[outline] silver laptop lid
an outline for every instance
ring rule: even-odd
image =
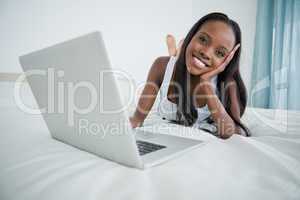
[[[117,84],[111,68],[102,37],[99,31],[88,34],[23,56],[20,56],[20,62],[27,77],[27,79],[50,132],[53,137],[64,142],[101,156],[130,166],[141,167],[141,162],[135,141],[126,112],[123,108]]]

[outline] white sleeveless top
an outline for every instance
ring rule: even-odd
[[[163,81],[159,91],[160,95],[160,99],[158,107],[158,113],[163,119],[170,120],[176,120],[177,105],[169,100],[167,97],[168,90],[169,86],[172,76],[177,58],[172,56],[169,61],[167,65]],[[196,121],[193,126],[195,127],[199,127],[199,124],[209,117],[211,113],[210,112],[207,105],[204,106],[200,108],[197,108],[198,113],[198,117]],[[216,76],[212,78],[212,82],[214,87],[215,92],[216,90],[217,76]]]

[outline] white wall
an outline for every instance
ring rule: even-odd
[[[145,80],[148,70],[154,59],[158,56],[163,55],[167,55],[167,50],[164,42],[166,33],[172,33],[178,38],[183,38],[191,26],[202,16],[211,11],[222,11],[226,13],[231,17],[239,22],[243,33],[243,42],[244,50],[242,58],[242,73],[248,87],[249,86],[251,67],[256,15],[256,0],[245,1],[235,0],[212,0],[208,1],[200,0],[183,0],[179,1],[169,0],[154,0],[150,1],[144,0],[131,0],[123,1],[111,0],[107,1],[95,0],[28,0],[24,1],[10,0],[0,0],[0,25],[1,29],[0,46],[0,72],[20,72],[21,70],[18,61],[18,56],[80,35],[95,30],[102,30],[111,61],[114,67],[128,71],[134,78],[139,83]]]

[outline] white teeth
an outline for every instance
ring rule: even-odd
[[[193,56],[193,60],[196,66],[200,68],[206,67],[205,66],[205,65],[202,61],[197,58]]]

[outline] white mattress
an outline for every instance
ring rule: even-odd
[[[227,140],[220,140],[204,132],[195,130],[193,134],[187,136],[207,141],[207,144],[180,157],[158,166],[144,171],[123,166],[103,159],[52,139],[45,125],[40,116],[27,115],[13,108],[2,108],[0,118],[1,123],[0,184],[0,199],[57,199],[132,199],[265,199],[300,199],[300,137],[299,132],[282,132],[265,127],[259,132],[260,122],[256,127],[255,137],[246,138],[236,135]],[[162,131],[167,127],[164,122],[152,124],[153,120],[158,120],[152,118],[147,121],[144,128]],[[183,133],[181,129],[172,127],[167,129],[174,135]],[[272,111],[257,110],[265,114]],[[247,114],[251,115],[249,110],[253,111],[258,109],[249,109]],[[292,113],[298,117],[299,113]]]
[[[151,199],[239,199],[285,199],[300,199],[300,113],[280,110],[269,110],[248,108],[243,119],[248,125],[255,136],[248,138],[236,135],[227,140],[222,140],[202,131],[194,129],[184,136],[207,141],[206,145],[187,153],[182,156],[150,169],[142,170],[126,167],[77,149],[73,147],[52,139],[40,115],[31,115],[25,114],[13,106],[2,106],[0,114],[1,133],[0,148],[0,199],[7,200],[34,200],[47,199],[51,200],[82,199],[88,200],[113,199],[127,199],[132,200]],[[146,120],[144,129],[183,136],[184,128],[173,125],[167,125],[154,114]]]

